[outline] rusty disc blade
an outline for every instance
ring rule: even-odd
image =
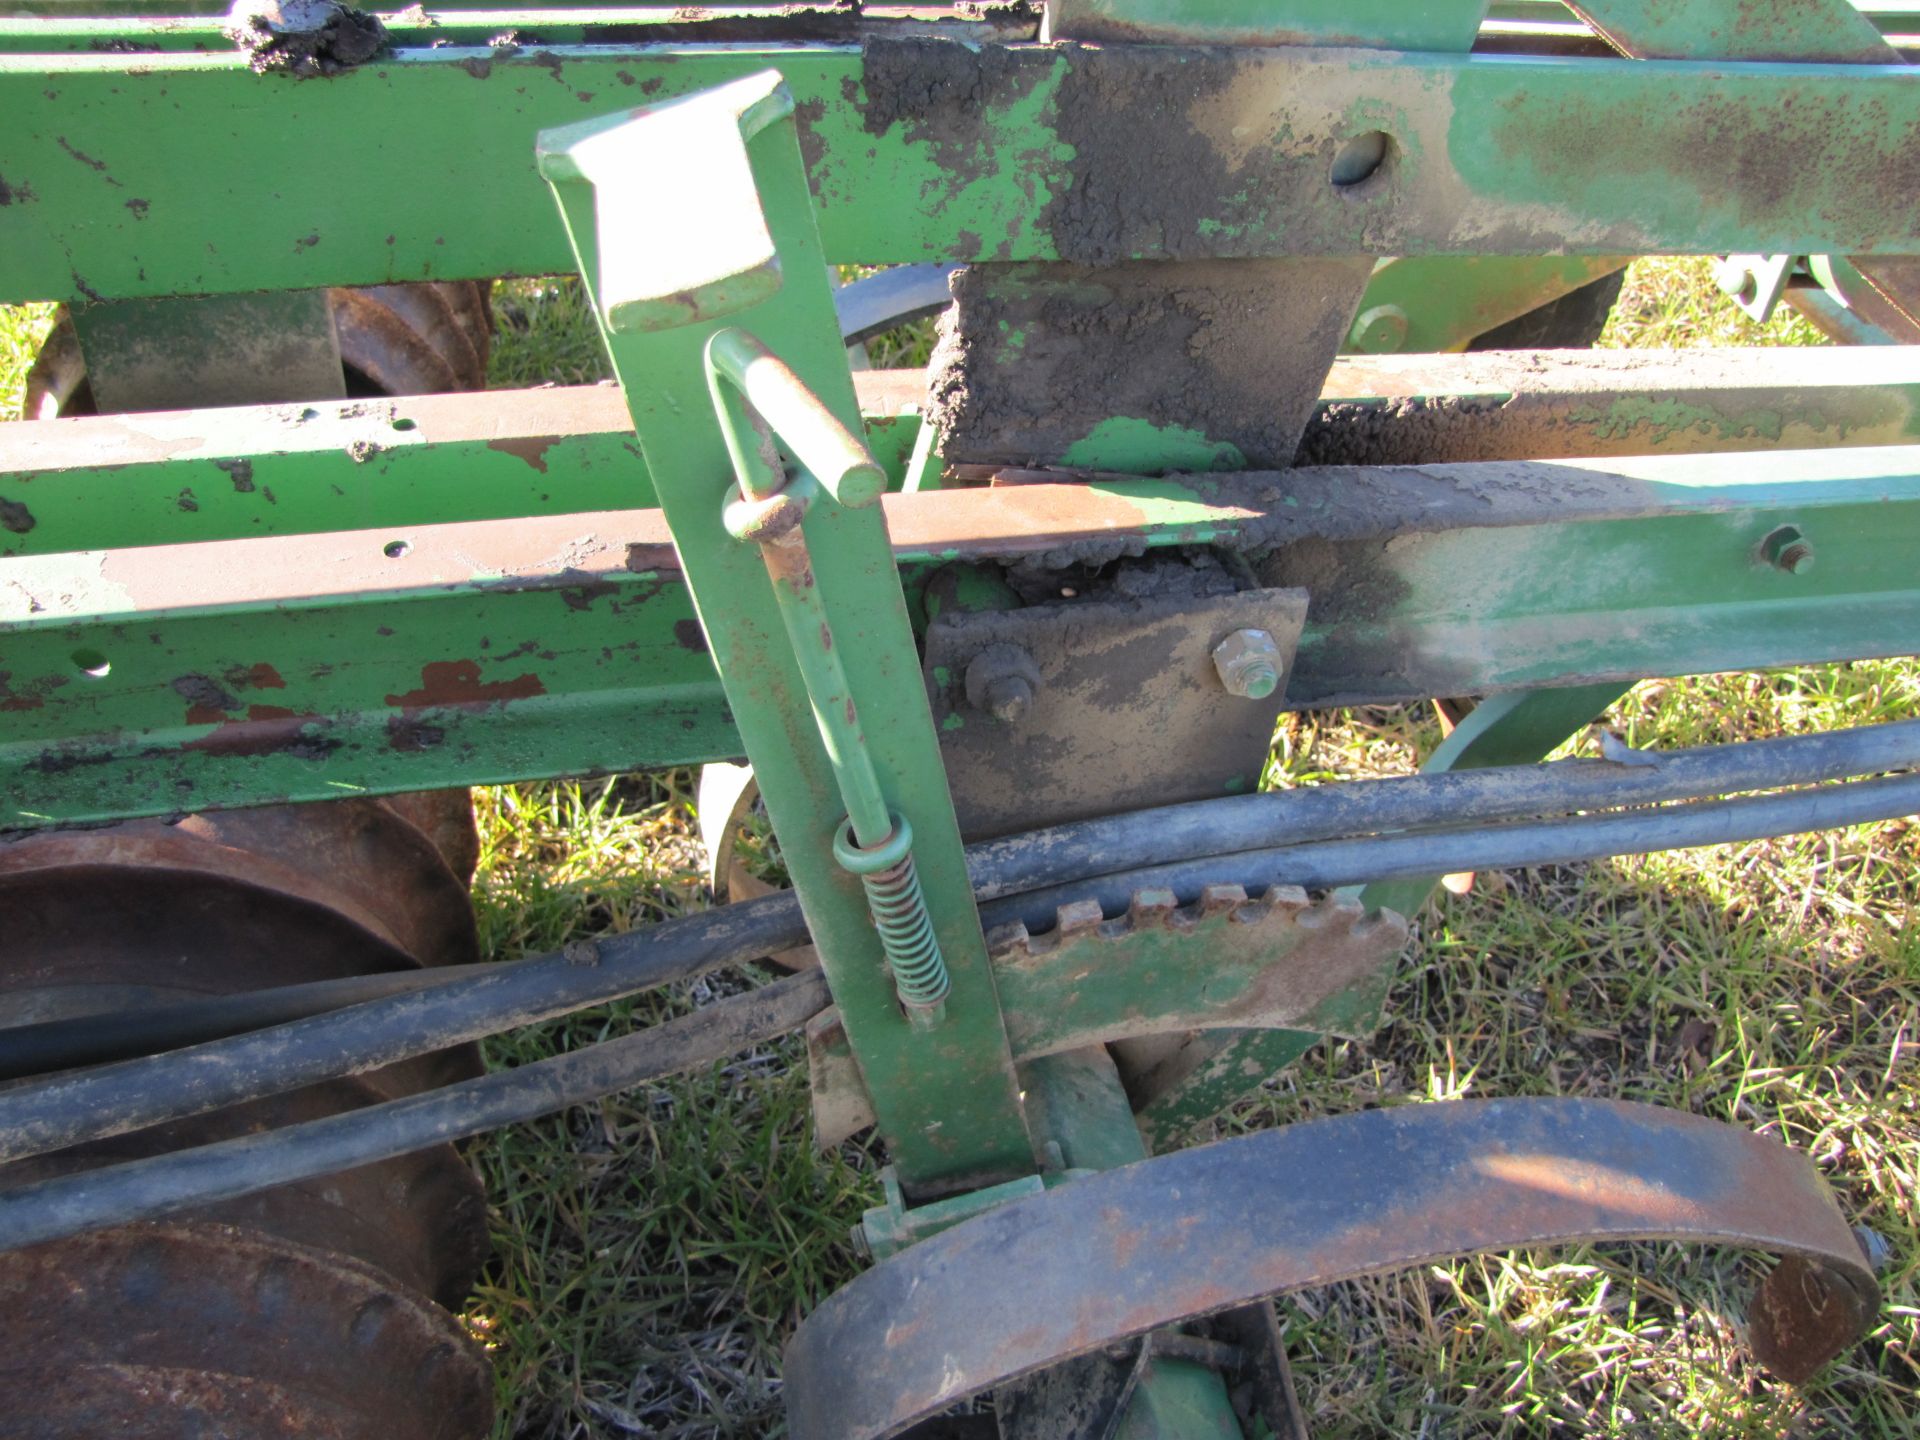
[[[1777,1288],[1768,1303],[1783,1310],[1850,1291],[1853,1326],[1873,1312],[1878,1289],[1826,1185],[1805,1157],[1772,1139],[1682,1113],[1626,1103],[1566,1099],[1516,1099],[1396,1107],[1289,1126],[1140,1162],[997,1208],[913,1246],[833,1294],[800,1326],[786,1352],[785,1383],[792,1440],[882,1440],[985,1389],[1135,1335],[1281,1293],[1469,1252],[1578,1241],[1663,1239],[1748,1246],[1799,1256],[1821,1275],[1821,1285]],[[1769,1318],[1789,1365],[1803,1370],[1835,1353],[1835,1330],[1786,1312]]]
[[[197,1223],[126,1227],[0,1255],[0,1351],[8,1374],[22,1380],[89,1366],[131,1400],[129,1372],[173,1372],[196,1377],[191,1394],[251,1396],[249,1403],[285,1403],[323,1418],[345,1440],[468,1440],[487,1431],[492,1387],[486,1358],[449,1313],[362,1262],[231,1227]],[[9,1395],[32,1396],[37,1389],[8,1389]],[[120,1434],[116,1424],[92,1433]]]

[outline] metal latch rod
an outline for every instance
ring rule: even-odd
[[[802,522],[821,489],[849,509],[875,505],[886,487],[885,475],[861,443],[777,356],[744,330],[728,327],[711,336],[705,351],[708,382],[736,478],[722,512],[728,533],[759,545],[823,744],[848,814],[832,841],[836,862],[861,879],[902,1007],[915,1028],[932,1028],[942,1020],[950,982],[914,864],[911,826],[887,805],[807,548]],[[776,441],[785,441],[799,464],[790,476]]]

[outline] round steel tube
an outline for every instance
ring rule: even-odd
[[[257,1134],[0,1191],[0,1247],[17,1248],[94,1229],[149,1219],[315,1176],[331,1174],[533,1118],[720,1059],[796,1029],[831,1002],[823,975],[814,970],[715,1003],[689,1016],[544,1060],[393,1101]]]
[[[1515,819],[1769,790],[1920,766],[1920,721],[1905,721],[1812,735],[1643,754],[1644,765],[1579,759],[1370,780],[1199,801],[1064,825],[972,845],[967,852],[978,898],[984,901],[1063,881],[1157,865],[1173,857],[1225,854],[1368,834]]]
[[[1770,795],[1474,829],[1442,830],[1317,842],[1187,860],[1029,891],[982,907],[982,914],[1019,919],[1035,932],[1052,926],[1058,907],[1075,900],[1097,899],[1105,911],[1117,913],[1139,889],[1165,888],[1188,903],[1208,884],[1239,884],[1251,893],[1282,883],[1309,889],[1332,888],[1406,877],[1575,863],[1621,855],[1742,842],[1892,819],[1920,811],[1920,775],[1904,775]]]

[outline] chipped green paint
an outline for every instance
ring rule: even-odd
[[[1197,430],[1176,426],[1157,426],[1150,421],[1132,417],[1114,417],[1100,422],[1090,433],[1067,448],[1061,458],[1064,465],[1125,472],[1174,471],[1231,471],[1245,468],[1246,460],[1238,447],[1228,442],[1213,441]]]
[[[387,588],[367,588],[336,570],[299,600],[211,588],[205,579],[285,573],[292,539],[239,540],[198,548],[0,561],[0,786],[25,815],[77,820],[264,801],[324,798],[349,778],[374,793],[740,757],[743,745],[721,698],[679,573],[659,566],[570,572],[564,545],[539,570],[493,582],[438,565],[429,532],[414,531],[415,553],[393,563]],[[1297,583],[1288,537],[1316,537],[1310,556],[1314,607],[1288,684],[1291,707],[1411,700],[1631,676],[1693,673],[1905,652],[1920,624],[1912,555],[1920,550],[1920,483],[1910,446],[1883,448],[1550,464],[1548,475],[1585,484],[1613,469],[1635,475],[1630,502],[1580,518],[1498,514],[1481,504],[1408,528],[1383,549],[1380,533],[1337,539],[1351,520],[1334,500],[1310,500],[1307,471],[1277,494],[1270,477],[1101,482],[1091,490],[1127,504],[1147,545],[1278,543],[1270,557],[1253,556],[1269,583]],[[326,762],[272,751],[267,731],[254,757],[183,748],[210,730],[181,731],[185,708],[170,683],[182,675],[245,674],[262,661],[274,665],[287,687],[260,702],[329,721]],[[456,706],[429,721],[439,736],[410,732],[385,697],[418,689],[426,660],[474,659],[483,682],[537,673],[544,696]],[[1786,575],[1754,558],[1766,532],[1792,523],[1817,544],[1822,564],[1808,576]],[[909,588],[918,594],[952,554],[903,558]],[[71,657],[91,649],[111,660],[110,673],[89,679]],[[492,656],[556,656],[495,676]],[[113,578],[149,555],[135,594]],[[1442,467],[1463,483],[1478,467]],[[195,577],[157,591],[166,576]]]

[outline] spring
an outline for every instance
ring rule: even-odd
[[[901,1002],[910,1008],[932,1008],[943,1001],[951,988],[948,972],[937,941],[911,854],[893,866],[861,877]]]

